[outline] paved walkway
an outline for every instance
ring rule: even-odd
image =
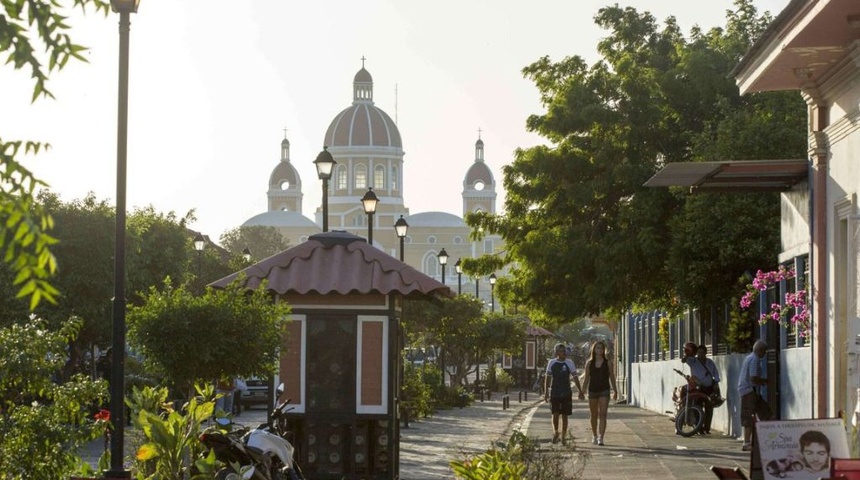
[[[650,478],[661,479],[716,479],[715,475],[709,471],[709,466],[741,467],[746,472],[749,467],[749,453],[741,451],[742,442],[714,431],[713,435],[685,438],[674,434],[674,426],[668,416],[625,405],[610,405],[604,446],[592,445],[587,401],[574,401],[574,413],[569,420],[569,431],[574,437],[577,447],[590,452],[583,474],[584,479],[618,480]],[[550,406],[543,402],[532,412],[528,422],[528,436],[543,438],[548,448],[552,448],[550,441],[552,433]]]
[[[578,450],[586,453],[582,478],[587,480],[658,479],[676,480],[716,479],[707,469],[712,465],[749,468],[749,454],[740,450],[741,441],[716,433],[712,435],[684,438],[674,434],[674,427],[668,416],[625,405],[611,405],[604,446],[592,445],[586,402],[575,400],[569,429]],[[429,418],[410,422],[410,429],[401,428],[400,473],[403,480],[453,479],[449,461],[485,451],[496,441],[506,441],[515,427],[540,440],[542,449],[561,448],[551,444],[552,430],[549,406],[532,393],[522,400],[515,391],[510,396],[510,409],[502,409],[502,394],[493,394],[493,399],[482,402],[476,401],[471,407],[441,410]],[[238,423],[255,425],[265,420],[265,412],[262,408],[244,412],[236,419]],[[95,441],[86,459],[94,463],[101,451],[101,443]],[[578,468],[571,462],[569,469]]]

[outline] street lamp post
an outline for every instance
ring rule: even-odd
[[[491,274],[489,278],[489,282],[491,287],[491,312],[494,312],[495,301],[494,298],[494,287],[497,278],[495,274]]]
[[[478,299],[479,297],[479,277],[477,276],[474,277],[475,285],[475,298]]]
[[[204,236],[200,233],[198,233],[193,240],[194,248],[197,252],[198,259],[197,272],[198,282],[202,274],[202,252],[205,247],[206,241]]]
[[[454,266],[456,272],[458,277],[458,295],[462,294],[462,272],[461,259],[458,259]]]
[[[248,247],[247,247],[243,249],[242,255],[244,259],[246,262],[250,262],[252,256],[251,252]]]
[[[444,248],[442,248],[437,257],[439,262],[441,266],[441,280],[444,285],[445,283],[445,267],[447,263],[448,259],[448,255]]]
[[[331,177],[333,168],[336,163],[332,156],[327,150],[327,146],[324,146],[323,151],[320,152],[314,162],[318,174],[318,178],[322,181],[322,198],[323,232],[328,232],[328,182]]]
[[[407,234],[408,229],[409,225],[403,217],[403,215],[400,215],[400,218],[395,222],[394,226],[396,234],[399,239],[399,243],[400,249],[399,253],[400,255],[400,262],[404,261],[404,240]]]
[[[115,284],[113,308],[112,341],[112,351],[110,387],[110,408],[114,431],[112,437],[110,470],[106,474],[106,478],[130,478],[130,472],[123,470],[124,446],[124,372],[126,336],[125,267],[126,223],[126,188],[128,121],[128,86],[130,14],[137,12],[140,0],[111,0],[112,10],[120,14],[119,29],[118,115],[117,120],[117,183],[115,246]]]
[[[375,193],[373,191],[371,186],[361,199],[365,213],[368,215],[368,244],[372,246],[373,244],[373,216],[376,210],[379,200]]]

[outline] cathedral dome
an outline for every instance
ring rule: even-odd
[[[402,141],[398,128],[389,115],[371,103],[357,103],[347,108],[338,114],[327,129],[324,141],[324,145],[331,147],[347,147],[366,146],[402,148]]]
[[[281,227],[295,227],[318,228],[317,224],[312,221],[298,212],[284,211],[275,210],[262,213],[255,216],[244,222],[241,226],[258,226]]]
[[[402,143],[400,133],[395,123],[388,114],[373,104],[373,83],[371,75],[363,66],[357,73],[354,78],[353,88],[354,96],[352,105],[339,113],[331,123],[326,132],[323,144],[329,147],[391,147],[402,149]]]

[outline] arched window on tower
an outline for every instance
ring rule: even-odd
[[[367,188],[367,170],[365,165],[358,165],[355,167],[354,180],[354,188],[358,190]]]
[[[385,168],[381,165],[377,165],[374,169],[374,188],[381,190],[385,188]]]
[[[390,182],[390,187],[392,191],[393,191],[397,190],[398,186],[398,171],[397,167],[391,167]]]
[[[347,169],[346,165],[338,165],[336,172],[336,188],[339,190],[347,190]]]

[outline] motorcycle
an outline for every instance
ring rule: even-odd
[[[303,478],[300,469],[293,459],[294,449],[288,440],[289,432],[285,430],[286,421],[280,421],[288,410],[289,399],[275,407],[271,416],[274,424],[264,423],[251,430],[247,427],[231,431],[229,419],[218,419],[215,426],[208,428],[200,437],[201,443],[214,452],[216,458],[225,465],[216,475],[216,480],[299,480]],[[278,396],[283,392],[283,384],[278,389]]]
[[[705,405],[712,402],[711,396],[701,390],[697,386],[693,377],[677,369],[672,369],[677,373],[686,379],[687,384],[675,388],[673,392],[673,400],[675,407],[674,415],[673,419],[676,429],[676,434],[686,437],[692,436],[700,432],[703,426],[705,414]]]

